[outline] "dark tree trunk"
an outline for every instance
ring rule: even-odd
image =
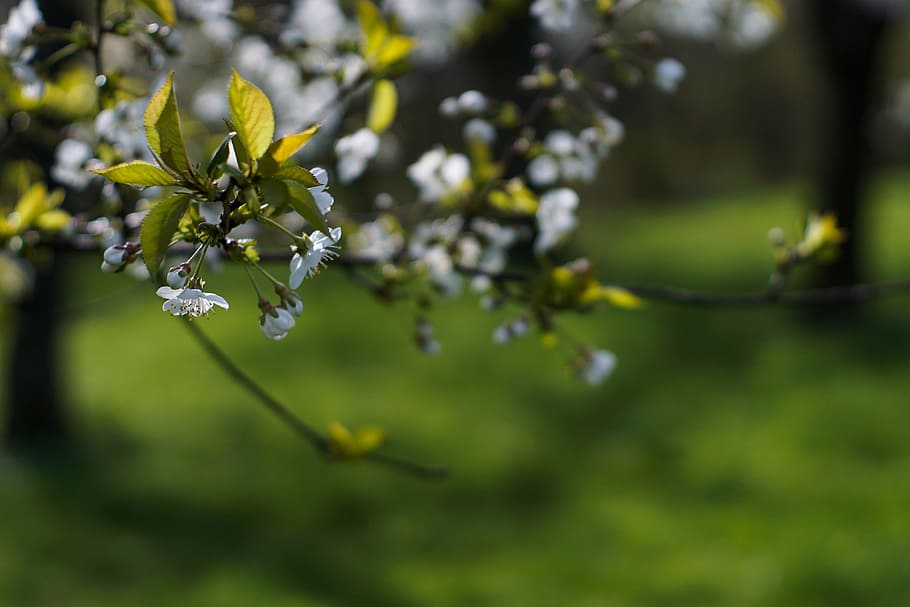
[[[814,0],[812,6],[818,48],[826,82],[822,133],[825,137],[817,186],[818,204],[821,210],[835,212],[839,222],[848,231],[848,238],[841,247],[839,258],[821,270],[820,281],[825,286],[849,284],[861,281],[865,273],[865,245],[864,224],[861,203],[869,176],[871,151],[870,136],[870,115],[880,94],[879,66],[885,37],[893,17],[883,8],[870,8],[874,4],[855,0]]]
[[[53,256],[36,274],[33,292],[18,304],[7,382],[9,387],[3,439],[9,447],[18,450],[34,446],[65,443],[68,436],[66,418],[59,392],[59,315],[61,260],[59,256]]]
[[[59,368],[60,315],[62,260],[56,251],[51,256],[38,260],[33,291],[17,305],[10,348],[6,382],[7,389],[3,431],[5,445],[20,451],[34,446],[65,445],[70,434],[63,401],[60,394],[61,380]],[[47,25],[55,27],[69,28],[74,21],[85,19],[93,4],[70,0],[38,0]],[[12,147],[14,156],[0,158],[0,162],[27,158],[36,163],[48,174],[53,161],[54,149],[42,143],[42,138],[30,138],[25,136]],[[54,51],[53,45],[40,46],[39,58]]]

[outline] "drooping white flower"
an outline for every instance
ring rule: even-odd
[[[337,257],[337,243],[341,237],[341,227],[335,227],[330,230],[330,235],[326,235],[318,230],[311,233],[307,238],[306,250],[295,248],[290,264],[290,271],[289,286],[293,289],[298,288],[305,278],[314,276],[327,261]]]
[[[207,315],[216,305],[228,310],[229,304],[224,298],[214,293],[206,292],[198,288],[185,288],[175,289],[168,286],[162,286],[155,293],[166,300],[162,306],[162,310],[176,316],[187,316],[191,318]]]
[[[365,169],[369,160],[375,157],[379,149],[379,136],[369,128],[361,128],[353,134],[343,137],[335,143],[335,152],[338,157],[338,164],[339,178],[342,183],[349,183],[361,175]]]
[[[260,317],[260,327],[263,335],[269,339],[276,341],[283,340],[294,326],[296,322],[294,316],[287,309],[280,307],[276,307],[269,304]]]
[[[575,23],[580,0],[534,0],[530,8],[530,14],[537,19],[542,27],[547,30],[557,32],[563,32],[571,29]]]
[[[328,173],[323,168],[317,167],[310,170],[310,172],[320,185],[308,188],[323,215],[327,214],[333,205],[334,199],[332,195],[326,190],[328,183]]]
[[[463,185],[470,173],[470,163],[467,157],[462,154],[448,154],[442,146],[437,146],[424,153],[418,161],[410,166],[407,171],[408,176],[420,191],[419,196],[423,202],[436,202],[448,194],[455,191]]]
[[[10,58],[15,57],[20,53],[23,44],[37,24],[41,22],[43,17],[36,0],[20,0],[22,1],[11,9],[6,23],[0,26],[0,55]]]
[[[579,198],[576,192],[568,188],[559,188],[546,192],[541,196],[536,215],[538,234],[534,244],[534,252],[541,253],[547,251],[557,244],[563,236],[575,228],[578,223],[574,213],[579,203]]]
[[[584,353],[581,366],[578,372],[582,379],[590,385],[595,386],[601,384],[611,375],[615,368],[617,363],[617,358],[612,352],[604,350],[593,350]]]
[[[656,87],[664,92],[671,93],[675,92],[678,88],[679,84],[685,76],[686,71],[684,65],[676,59],[666,58],[659,61],[654,67],[653,80]]]

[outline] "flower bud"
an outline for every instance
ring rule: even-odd
[[[300,317],[303,311],[303,303],[298,294],[292,291],[288,291],[282,298],[282,307],[290,312],[295,317]]]
[[[176,289],[183,288],[189,275],[191,270],[189,263],[183,263],[169,269],[166,280],[167,284],[172,288]]]
[[[105,250],[103,256],[104,262],[112,266],[120,266],[126,263],[130,253],[128,247],[122,244],[118,244],[109,247]]]
[[[289,331],[295,324],[294,318],[288,310],[280,307],[275,307],[267,302],[266,303],[270,309],[264,312],[260,319],[260,327],[263,335],[269,339],[276,341],[284,339]]]

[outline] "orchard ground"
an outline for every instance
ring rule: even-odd
[[[425,483],[370,466],[327,464],[211,364],[178,321],[165,316],[150,286],[93,271],[98,259],[82,259],[70,266],[66,339],[67,391],[81,442],[80,456],[27,465],[8,457],[0,460],[0,604],[14,606],[419,606],[894,605],[910,603],[910,372],[910,296],[878,302],[848,326],[810,322],[812,314],[780,309],[727,310],[682,308],[654,303],[639,311],[606,310],[569,320],[570,333],[618,353],[620,366],[606,385],[594,390],[568,376],[566,345],[546,350],[532,335],[502,347],[491,344],[492,328],[512,316],[482,312],[473,297],[442,304],[433,313],[444,354],[427,358],[411,345],[413,315],[408,305],[381,308],[334,267],[300,289],[306,308],[297,328],[284,343],[267,342],[258,331],[256,303],[241,276],[210,277],[209,287],[229,299],[233,308],[199,324],[251,374],[306,419],[323,428],[333,418],[352,426],[378,423],[392,432],[391,452],[453,467],[450,481]],[[795,236],[807,197],[798,187],[660,206],[634,205],[587,217],[582,238],[606,279],[729,290],[762,288],[771,266],[766,229],[779,224]],[[910,276],[910,175],[880,181],[871,205],[874,278]]]

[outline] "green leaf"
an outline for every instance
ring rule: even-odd
[[[234,137],[229,133],[223,140],[211,158],[206,170],[207,174],[210,178],[214,178],[219,169],[220,165],[226,162],[229,156],[229,148],[231,140]]]
[[[167,24],[173,26],[176,21],[176,12],[172,0],[137,0],[142,4],[146,6],[152,11],[162,18]]]
[[[276,172],[281,165],[290,158],[308,142],[319,129],[319,125],[314,125],[301,132],[286,136],[271,143],[265,154],[262,156],[260,170],[267,175]]]
[[[312,174],[307,170],[301,167],[292,165],[292,166],[281,167],[278,171],[270,176],[276,179],[291,180],[297,182],[307,187],[318,187],[320,184]]]
[[[404,36],[394,35],[388,38],[382,46],[377,56],[376,63],[379,67],[387,67],[405,58],[415,45],[416,42],[414,38]]]
[[[182,135],[176,97],[173,90],[173,70],[165,83],[153,96],[146,109],[144,117],[145,130],[149,145],[167,166],[179,173],[192,173]]]
[[[142,222],[140,233],[140,241],[146,266],[152,276],[156,276],[172,238],[178,227],[181,218],[186,211],[191,199],[187,194],[179,194],[163,199],[154,206]]]
[[[277,213],[283,212],[287,207],[289,199],[288,189],[284,182],[276,179],[261,179],[258,184],[263,199],[272,209],[271,213],[273,216]]]
[[[368,0],[361,0],[358,5],[358,14],[363,40],[363,55],[368,64],[379,69],[389,66],[404,58],[414,46],[415,40],[409,37],[391,34],[388,26],[383,19],[377,6]]]
[[[395,86],[391,81],[383,79],[376,82],[373,88],[367,123],[369,128],[374,132],[379,134],[385,131],[393,122],[396,114],[398,97]]]
[[[295,181],[287,180],[283,182],[286,185],[288,194],[288,201],[292,208],[308,221],[312,225],[326,235],[330,235],[330,228],[309,190]]]
[[[152,186],[164,186],[175,185],[175,180],[169,173],[158,167],[142,161],[133,161],[127,163],[119,164],[105,169],[91,170],[91,172],[98,174],[113,182],[143,187]]]
[[[271,104],[266,95],[257,87],[244,79],[234,70],[229,87],[228,96],[229,106],[232,119],[237,129],[238,137],[254,159],[259,159],[268,149],[273,140],[275,125],[274,116]]]

